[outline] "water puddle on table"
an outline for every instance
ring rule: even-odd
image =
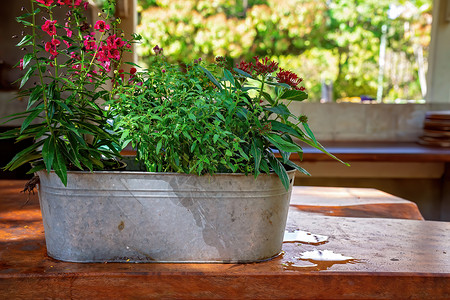
[[[301,253],[299,257],[294,257],[297,261],[288,261],[282,264],[285,270],[304,271],[310,270],[319,271],[326,270],[335,265],[340,264],[353,264],[362,262],[361,260],[355,259],[352,257],[342,255],[329,250],[314,250]]]
[[[305,231],[298,230],[290,231],[287,230],[286,232],[285,230],[283,242],[286,243],[299,243],[315,245],[320,245],[328,242],[328,237],[323,235],[313,234],[309,232]]]

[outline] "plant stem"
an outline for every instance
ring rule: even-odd
[[[45,119],[51,136],[54,136],[53,127],[51,126],[51,122],[48,113],[48,101],[46,89],[46,85],[45,85],[43,76],[39,60],[37,56],[38,54],[36,44],[36,16],[34,6],[34,1],[30,0],[31,4],[32,16],[32,24],[33,54],[34,58],[36,61],[39,77],[42,89],[42,95],[44,103],[44,107]]]

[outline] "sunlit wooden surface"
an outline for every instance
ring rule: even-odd
[[[300,230],[327,237],[328,241],[321,243],[284,243],[283,252],[277,257],[264,263],[246,264],[134,264],[110,263],[84,264],[61,262],[48,257],[46,252],[42,220],[36,195],[26,204],[26,197],[19,192],[25,181],[0,181],[0,299],[155,299],[215,298],[236,299],[240,298],[267,299],[450,299],[450,223],[423,221],[417,209],[411,202],[371,189],[359,189],[304,187],[295,188],[288,219],[287,230],[293,232]],[[326,250],[353,258],[340,262],[320,262],[299,258],[303,254],[316,250]]]

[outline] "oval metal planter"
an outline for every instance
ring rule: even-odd
[[[222,174],[201,176],[181,174],[120,171],[76,172],[69,171],[67,188],[62,184],[54,172],[40,171],[39,196],[45,231],[45,235],[48,255],[59,260],[75,262],[231,262],[254,262],[266,260],[280,254],[295,171],[288,172],[291,184],[287,192],[276,175],[261,174],[256,178],[239,174]]]

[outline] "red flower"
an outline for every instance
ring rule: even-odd
[[[20,59],[19,68],[21,70],[23,70],[23,59]]]
[[[286,70],[280,69],[280,72],[277,73],[276,76],[278,82],[287,84],[293,88],[293,89],[303,91],[305,90],[305,88],[301,86],[300,87],[298,86],[303,80],[304,79],[300,78],[294,73],[290,71]]]
[[[254,63],[242,61],[241,60],[240,64],[236,65],[237,68],[251,75],[254,73],[257,75],[262,75],[264,76],[272,73],[278,70],[278,63],[274,61],[269,61],[269,60],[268,56],[260,61],[258,56],[255,56],[254,58],[256,62]]]
[[[44,31],[50,35],[52,35],[50,36],[56,35],[56,29],[55,25],[57,21],[55,20],[47,20],[42,27],[41,27],[43,31]]]
[[[119,77],[123,80],[124,80],[124,71],[125,70],[121,69],[117,72],[119,73]]]
[[[45,50],[51,54],[51,55],[56,56],[58,55],[57,48],[60,44],[60,41],[56,39],[52,39],[51,41],[46,43],[45,46]]]
[[[242,61],[238,64],[236,64],[236,68],[237,68],[251,75],[253,71],[254,67],[252,63],[248,63],[244,61]]]
[[[130,74],[133,75],[137,72],[137,69],[133,67],[130,69]]]
[[[110,26],[109,25],[105,23],[106,22],[102,20],[98,20],[94,26],[94,28],[100,32],[102,32],[106,31],[110,29]]]
[[[45,5],[46,6],[51,6],[53,4],[54,0],[36,0],[37,2]]]
[[[272,73],[278,70],[278,63],[274,61],[269,61],[269,57],[266,57],[260,61],[258,55],[253,58],[257,61],[254,65],[254,69],[258,76],[259,75],[267,75]]]

